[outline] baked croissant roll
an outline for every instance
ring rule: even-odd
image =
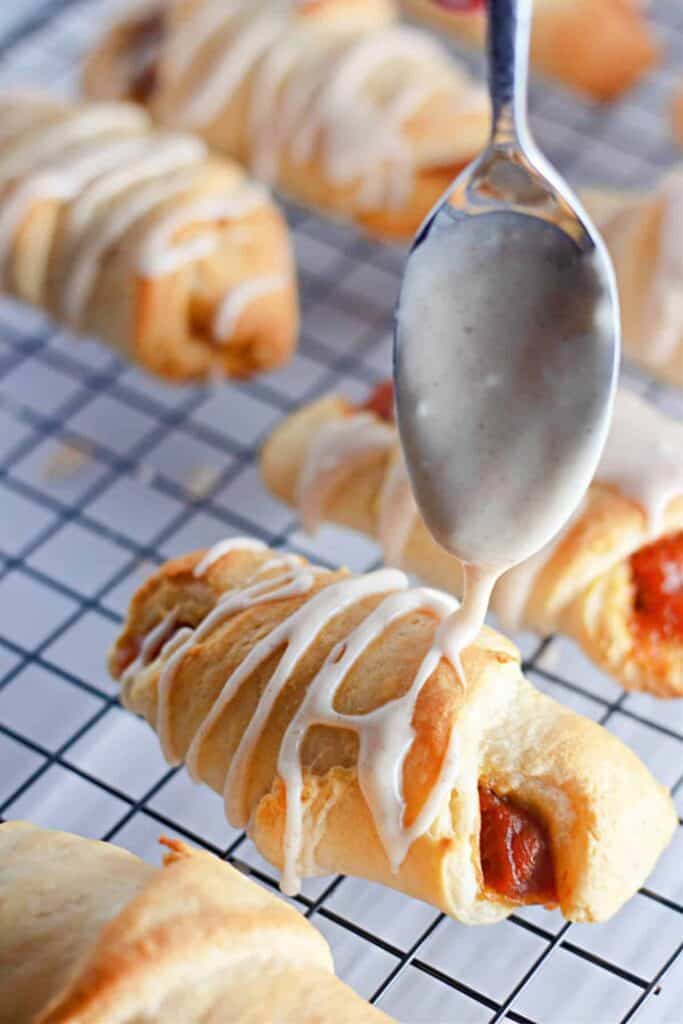
[[[397,24],[397,11],[391,0],[318,0],[296,4],[289,0],[182,0],[171,5],[144,8],[139,16],[117,24],[88,59],[83,86],[90,97],[130,98],[145,102],[159,123],[199,133],[212,147],[233,157],[299,201],[356,222],[370,232],[386,238],[409,239],[437,198],[486,142],[489,123],[488,97],[427,32]]]
[[[168,839],[164,868],[156,869],[119,847],[18,822],[0,824],[0,1023],[5,1024],[130,1024],[177,1021],[183,1024],[256,1024],[267,1020],[288,1024],[317,1024],[321,1021],[389,1023],[390,1018],[369,1005],[335,977],[328,944],[303,916],[214,856]]]
[[[535,0],[531,45],[531,63],[538,71],[598,100],[613,100],[637,82],[656,62],[658,50],[642,11],[642,5],[635,0]],[[454,36],[469,45],[483,48],[486,35],[486,0],[402,0],[402,6],[408,14]]]
[[[612,427],[596,478],[580,508],[562,533],[538,555],[505,575],[495,589],[491,606],[507,630],[526,628],[545,634],[562,632],[574,638],[594,662],[628,689],[643,690],[661,697],[683,696],[683,425],[659,412],[630,391],[619,392]],[[263,450],[261,466],[266,486],[285,502],[298,508],[304,527],[312,532],[323,519],[353,528],[379,540],[386,562],[416,574],[430,584],[458,594],[462,583],[459,562],[436,543],[417,512],[393,417],[393,392],[390,380],[378,388],[365,407],[354,406],[337,395],[324,398],[289,416],[274,432]]]
[[[147,115],[134,105],[114,103],[67,105],[38,94],[0,92],[0,286],[10,295],[39,307],[78,332],[96,335],[144,368],[169,380],[182,381],[224,373],[240,377],[279,365],[291,355],[298,334],[296,287],[285,222],[263,188],[249,181],[234,162],[210,157],[203,142],[192,137],[154,132]]]
[[[627,355],[664,380],[683,389],[683,167],[665,177],[657,189],[647,194],[590,191],[583,194],[584,203],[604,237],[613,260],[620,296],[623,344]]]
[[[463,653],[457,670],[443,655],[441,622],[458,606],[455,599],[432,589],[410,589],[404,573],[386,569],[363,576],[327,570],[241,537],[163,565],[133,597],[123,631],[110,654],[110,670],[121,683],[122,703],[147,718],[170,762],[185,762],[192,775],[224,795],[227,816],[234,827],[246,827],[261,854],[283,869],[283,890],[296,892],[299,876],[344,872],[387,884],[426,901],[466,923],[495,922],[521,904],[557,905],[572,920],[591,921],[609,918],[641,884],[670,837],[676,821],[670,797],[635,756],[608,732],[536,691],[521,675],[519,653],[511,642],[487,627]]]

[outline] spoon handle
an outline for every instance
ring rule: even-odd
[[[525,140],[526,130],[527,89],[532,0],[488,0],[488,35],[489,85],[493,115],[491,144],[495,147],[508,147]]]

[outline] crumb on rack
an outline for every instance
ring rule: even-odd
[[[82,442],[76,443],[62,442],[54,449],[41,467],[41,476],[43,480],[55,483],[61,483],[78,475],[92,460],[92,451],[90,446]]]
[[[200,500],[208,496],[219,479],[220,473],[219,469],[215,466],[207,464],[201,464],[192,469],[185,482],[185,490],[188,497],[194,500]]]

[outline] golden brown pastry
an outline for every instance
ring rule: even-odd
[[[41,94],[0,92],[0,287],[11,295],[40,307],[76,331],[96,335],[145,369],[176,382],[225,373],[240,377],[279,365],[291,355],[296,342],[298,323],[296,287],[285,222],[263,188],[249,181],[234,162],[210,157],[203,142],[188,136],[154,132],[145,112],[130,104],[66,105]]]
[[[657,61],[658,49],[639,4],[634,0],[535,0],[531,47],[532,64],[538,71],[598,100],[613,100],[639,80]],[[486,32],[485,0],[463,0],[463,4],[424,0],[402,0],[402,6],[408,14],[479,48],[483,48]]]
[[[90,57],[85,71],[85,90],[91,97],[130,98],[145,102],[159,123],[199,133],[212,147],[235,158],[297,200],[358,223],[373,234],[389,238],[409,239],[459,169],[472,159],[486,142],[489,122],[488,98],[435,40],[420,29],[399,25],[392,0],[318,0],[296,4],[288,0],[184,0],[173,5],[142,8],[140,16],[117,24]]]
[[[493,594],[492,607],[507,630],[526,628],[546,634],[561,632],[573,637],[595,663],[629,689],[644,690],[662,697],[683,696],[683,426],[625,390],[618,394],[613,425],[596,478],[586,498],[564,532],[541,553],[503,577]],[[337,395],[324,398],[288,417],[275,431],[264,447],[261,466],[267,488],[287,503],[298,507],[304,526],[312,531],[324,519],[353,528],[379,540],[386,562],[417,574],[430,584],[459,594],[461,583],[459,562],[436,544],[417,511],[394,424],[391,381],[377,390],[365,407],[355,407]]]
[[[617,193],[590,191],[583,194],[584,202],[606,241],[615,267],[620,298],[624,350],[628,356],[665,381],[683,390],[683,167],[665,177],[656,190],[646,193]]]
[[[110,670],[121,683],[123,704],[147,718],[171,763],[184,761],[193,776],[223,794],[230,823],[247,829],[260,852],[283,870],[283,889],[294,893],[300,876],[344,872],[387,884],[429,902],[466,923],[486,923],[502,918],[522,903],[558,906],[569,919],[584,921],[602,920],[614,913],[642,882],[672,834],[676,819],[670,798],[638,759],[611,734],[536,691],[521,675],[519,653],[511,642],[487,627],[462,654],[458,670],[444,657],[442,622],[458,605],[454,598],[430,589],[410,589],[404,573],[387,569],[362,576],[326,570],[243,537],[163,565],[133,597],[123,631],[110,654]]]
[[[0,823],[0,1024],[264,1024],[318,1024],[322,1021],[390,1023],[388,1017],[369,1005],[335,977],[328,945],[302,915],[215,857],[176,841],[162,840],[169,850],[161,870],[149,865],[119,847],[18,822]]]

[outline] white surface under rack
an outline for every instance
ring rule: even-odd
[[[302,276],[303,330],[300,351],[288,368],[246,384],[170,390],[118,361],[106,348],[69,338],[34,312],[0,300],[0,813],[113,841],[155,861],[158,834],[177,835],[226,857],[267,886],[276,887],[276,876],[245,837],[226,826],[219,798],[164,763],[150,730],[120,707],[103,662],[129,597],[153,564],[224,536],[244,532],[362,572],[378,564],[378,550],[349,531],[326,528],[312,541],[298,530],[292,513],[266,496],[258,480],[257,451],[264,434],[290,409],[333,388],[358,398],[390,370],[391,316],[404,255],[298,208],[287,207]],[[327,935],[340,977],[406,1024],[475,1024],[503,1020],[541,1024],[673,1024],[683,1018],[683,828],[644,887],[613,921],[601,926],[567,925],[557,913],[524,909],[496,927],[467,929],[423,904],[383,888],[343,877],[309,881],[295,905]],[[677,75],[683,71],[683,4],[678,0],[654,0],[649,11],[665,49],[665,63],[623,100],[605,108],[583,102],[546,83],[534,83],[533,103],[536,134],[549,155],[574,183],[648,184],[676,160],[665,112]],[[683,812],[683,704],[623,692],[561,637],[544,644],[522,636],[527,672],[536,685],[616,733],[640,755],[662,782],[672,786]],[[0,85],[31,82],[58,92],[74,90],[81,54],[116,5],[110,0],[24,0],[0,4]],[[626,367],[628,382],[683,418],[683,400]]]

